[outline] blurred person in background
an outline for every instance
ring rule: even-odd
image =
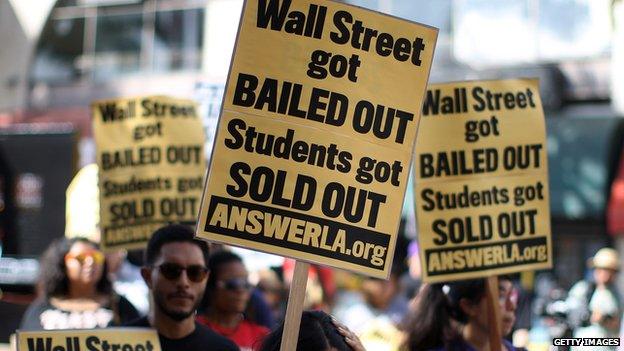
[[[619,294],[615,286],[615,282],[619,268],[619,256],[616,250],[609,248],[601,248],[588,262],[588,266],[593,269],[591,281],[583,280],[576,283],[571,289],[566,300],[566,304],[568,308],[568,319],[574,329],[574,337],[602,338],[607,337],[618,337],[621,313]],[[593,349],[608,350],[614,350],[614,347],[593,348]]]
[[[281,320],[285,314],[287,302],[288,293],[283,282],[278,275],[273,269],[265,269],[258,272],[258,281],[256,289],[261,295],[263,299],[266,303],[272,316],[272,320],[275,321]],[[272,329],[276,325],[270,325],[268,329]],[[256,320],[252,315],[249,319]],[[258,323],[266,326],[264,323]],[[253,303],[253,295],[251,301]]]
[[[400,329],[409,309],[409,301],[405,292],[400,286],[400,276],[407,271],[406,258],[408,242],[401,235],[397,241],[390,276],[388,280],[369,277],[363,277],[358,291],[341,293],[337,299],[333,314],[348,327],[357,333],[365,348],[372,350],[396,350],[400,345],[403,334]]]
[[[20,329],[28,330],[53,329],[81,329],[102,328],[114,325],[118,325],[139,317],[138,312],[125,298],[114,293],[109,276],[104,254],[99,250],[96,244],[84,238],[60,238],[51,243],[42,256],[40,262],[39,287],[41,296],[30,305],[23,317]]]
[[[141,268],[143,265],[143,250],[133,250],[129,252],[125,250],[117,250],[106,253],[106,261],[109,268],[109,277],[113,284],[113,287],[116,293],[124,297],[131,302],[141,315],[146,315],[149,311],[149,290],[141,275]]]
[[[309,309],[330,310],[334,304],[337,291],[334,272],[331,268],[313,264],[311,264],[308,271],[307,287],[305,293],[304,308]],[[296,260],[289,258],[285,258],[282,266],[284,279],[286,287],[290,287],[293,277]]]
[[[197,316],[198,321],[223,336],[227,337],[235,343],[243,350],[250,350],[269,332],[268,328],[254,323],[247,319],[244,314],[250,299],[252,286],[249,282],[247,270],[240,256],[228,251],[223,250],[210,255],[208,267],[211,273],[207,283],[207,292],[204,300],[205,304],[201,315]]]
[[[323,311],[304,311],[302,314],[296,351],[366,351],[356,334]],[[280,351],[282,337],[284,328],[283,322],[263,339],[259,351]]]
[[[513,283],[513,287],[517,290],[516,319],[510,334],[506,336],[508,340],[512,341],[513,345],[520,347],[527,347],[529,343],[529,336],[532,325],[531,319],[532,315],[531,306],[532,298],[532,292],[523,287],[520,281],[520,274],[515,274],[510,276]]]
[[[477,279],[424,285],[414,301],[414,306],[407,321],[406,328],[408,336],[402,349],[410,351],[423,351],[427,350],[487,351],[491,349],[489,340],[490,324],[488,317],[485,279]],[[501,315],[500,325],[502,335],[508,334],[511,330],[515,321],[515,312],[517,300],[517,293],[510,279],[504,276],[499,278],[499,303]],[[512,351],[524,350],[515,347],[507,340],[501,339],[501,350]]]
[[[152,235],[148,243],[145,253],[145,265],[141,270],[142,276],[150,290],[153,303],[151,311],[147,316],[131,322],[125,325],[131,327],[151,327],[157,331],[162,351],[189,351],[210,349],[228,351],[239,350],[235,344],[195,321],[195,314],[204,294],[209,271],[206,265],[209,252],[207,244],[203,241],[194,239],[194,232],[190,227],[179,224],[170,224],[156,230]]]
[[[419,246],[417,241],[413,240],[408,244],[406,261],[408,270],[400,276],[400,288],[406,297],[411,300],[418,292],[422,283],[421,280],[422,269],[419,254]]]
[[[389,280],[367,277],[362,281],[359,294],[341,295],[333,312],[338,320],[343,321],[345,325],[357,333],[366,348],[372,350],[394,350],[398,348],[402,335],[399,328],[409,309],[409,302],[399,289],[398,273],[393,270]]]

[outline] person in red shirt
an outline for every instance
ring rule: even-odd
[[[207,305],[203,314],[197,316],[197,321],[207,326],[216,332],[230,339],[239,346],[242,351],[258,349],[261,341],[269,332],[268,328],[254,323],[246,319],[243,314],[250,299],[252,287],[248,280],[248,273],[240,256],[228,251],[220,251],[211,255],[208,265],[211,273],[207,283],[206,301]]]

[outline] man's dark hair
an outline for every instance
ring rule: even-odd
[[[209,250],[206,242],[195,239],[193,230],[189,226],[180,224],[169,224],[158,229],[153,233],[148,243],[145,253],[145,265],[152,265],[157,259],[160,254],[161,248],[166,244],[174,242],[187,242],[197,246],[202,252],[205,264],[208,263]]]

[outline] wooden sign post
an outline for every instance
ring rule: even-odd
[[[307,277],[307,263],[326,265],[381,279],[389,278],[422,105],[426,89],[438,32],[435,28],[334,1],[316,0],[246,0],[244,5],[201,205],[196,233],[199,238],[297,259],[296,270],[290,293],[282,350],[295,350]],[[358,30],[363,24],[367,33],[379,33],[370,38],[361,36]]]
[[[502,339],[501,330],[501,324],[499,300],[498,276],[489,276],[486,281],[486,292],[488,315],[488,322],[490,326],[489,342],[491,351],[501,351],[501,343]]]
[[[501,351],[502,328],[497,275],[529,270],[546,269],[552,267],[552,259],[545,121],[539,94],[539,82],[535,79],[509,79],[504,80],[454,82],[429,85],[424,104],[417,139],[414,173],[415,177],[415,200],[423,281],[428,283],[445,282],[468,279],[487,279],[486,293],[490,331],[490,350]]]
[[[310,264],[297,260],[295,264],[293,277],[290,288],[282,338],[280,350],[283,351],[296,350],[304,301]]]

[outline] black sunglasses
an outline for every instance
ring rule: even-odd
[[[251,289],[252,285],[244,278],[234,278],[226,280],[221,280],[217,281],[217,287],[227,290],[233,291],[238,290],[247,290]]]
[[[200,265],[191,265],[187,267],[172,263],[164,263],[155,267],[159,269],[160,274],[164,277],[169,280],[177,280],[181,275],[183,271],[186,271],[186,274],[189,280],[193,282],[201,282],[206,279],[208,273],[208,269],[204,266]]]

